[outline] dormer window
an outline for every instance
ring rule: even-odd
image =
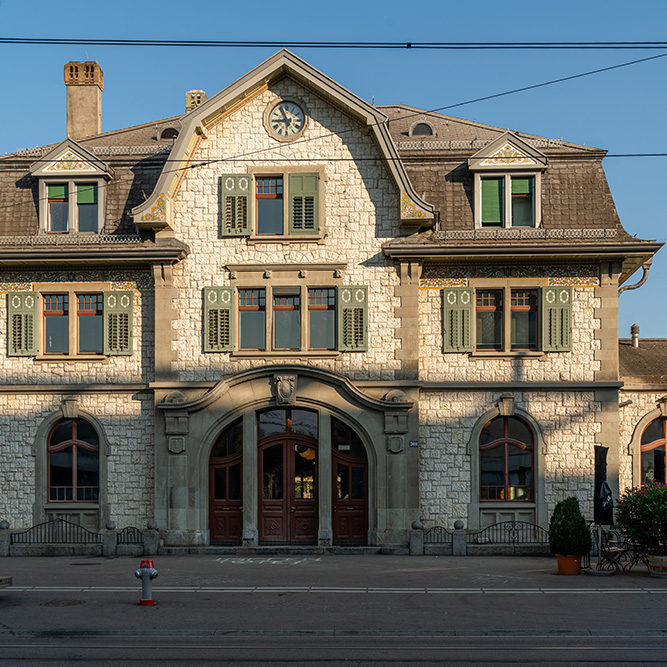
[[[411,136],[431,136],[434,134],[433,129],[430,124],[422,122],[418,122],[412,127],[411,132]]]
[[[480,222],[482,227],[534,227],[536,217],[534,196],[535,184],[535,175],[510,175],[506,174],[501,176],[480,176],[480,196],[481,218]]]
[[[44,183],[46,204],[44,228],[47,233],[96,233],[100,231],[102,224],[99,207],[99,184],[95,182],[66,181],[66,182]]]

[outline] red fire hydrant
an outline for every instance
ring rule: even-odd
[[[152,596],[152,580],[158,576],[158,571],[153,566],[153,560],[142,560],[139,569],[135,571],[135,576],[141,579],[142,583],[142,593],[139,605],[150,606],[156,604]]]

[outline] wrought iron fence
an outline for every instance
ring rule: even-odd
[[[117,545],[130,545],[143,544],[144,533],[135,527],[126,527],[117,534],[116,541]]]
[[[441,526],[434,526],[424,533],[424,545],[432,545],[451,544],[453,540],[453,534],[445,528]]]
[[[102,544],[102,535],[63,519],[55,519],[36,525],[20,533],[12,533],[10,537],[10,544]]]
[[[465,537],[468,544],[538,544],[543,545],[548,544],[548,531],[538,525],[526,522],[516,521],[507,521],[494,524],[476,532],[470,533]]]

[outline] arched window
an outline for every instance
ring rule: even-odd
[[[433,129],[429,124],[425,123],[417,123],[412,129],[412,136],[416,136],[420,135],[425,136],[433,136]]]
[[[534,440],[530,428],[521,420],[515,417],[496,417],[485,425],[480,435],[479,448],[480,502],[491,501],[534,501]]]
[[[84,419],[62,419],[50,431],[47,444],[48,462],[48,502],[86,502],[95,503],[99,501],[99,437],[94,427]]]
[[[661,483],[666,483],[665,458],[665,452],[667,445],[667,419],[663,417],[659,417],[648,424],[642,434],[640,450],[641,454],[641,484],[645,484],[654,480]]]

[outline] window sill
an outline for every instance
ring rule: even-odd
[[[47,501],[44,508],[49,510],[60,509],[74,510],[79,509],[84,510],[91,509],[99,509],[100,505],[99,501],[88,502],[80,501]]]
[[[475,358],[539,358],[545,356],[545,352],[541,351],[500,351],[493,350],[489,351],[477,351],[470,353],[470,357]]]
[[[327,234],[319,233],[317,234],[287,235],[251,235],[248,239],[248,245],[261,244],[280,244],[303,243],[315,243],[322,244]]]
[[[277,350],[275,351],[234,351],[230,356],[235,359],[255,359],[292,358],[307,358],[311,359],[316,358],[336,358],[340,356],[341,352],[336,350],[326,351],[283,351]]]
[[[39,355],[33,358],[35,362],[44,363],[63,363],[88,362],[109,363],[109,358],[103,355],[58,355],[60,356],[52,355]]]

